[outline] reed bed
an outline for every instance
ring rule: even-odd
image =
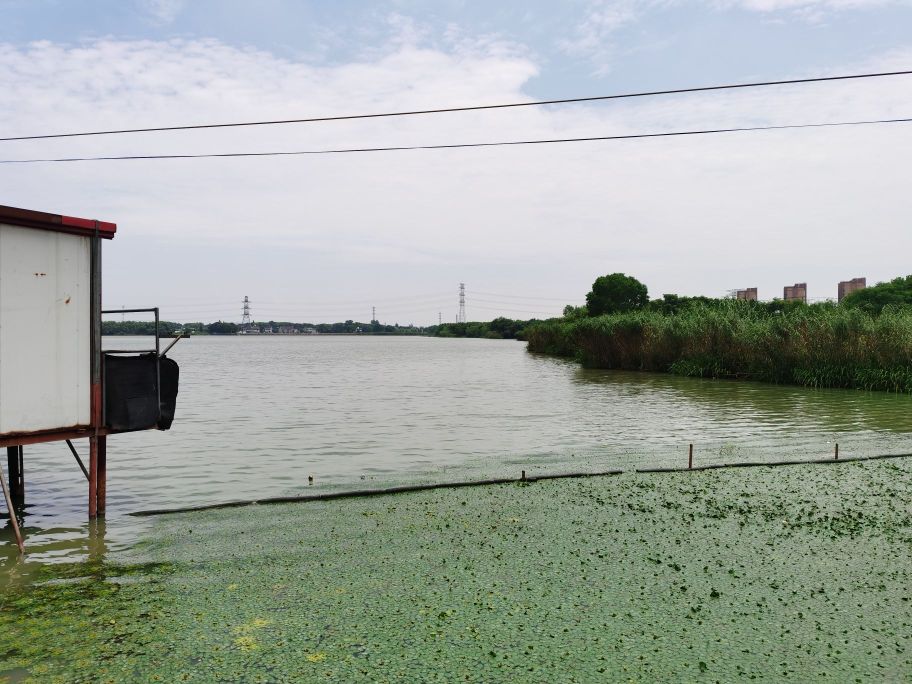
[[[664,372],[693,377],[746,379],[804,386],[912,392],[912,307],[887,308],[877,315],[846,306],[824,305],[802,306],[773,311],[750,302],[723,301],[711,304],[697,303],[671,315],[647,309],[632,312],[574,319],[555,319],[531,325],[526,331],[529,351],[576,358],[586,367]]]

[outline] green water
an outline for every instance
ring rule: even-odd
[[[44,567],[42,584],[6,591],[0,611],[0,671],[11,681],[388,682],[727,681],[754,678],[776,681],[902,681],[912,676],[912,611],[909,572],[912,550],[912,460],[899,460],[592,478],[214,511],[161,518],[138,547],[132,563],[114,563],[100,555],[85,563]]]

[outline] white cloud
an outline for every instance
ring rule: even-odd
[[[736,8],[769,15],[784,15],[807,23],[816,24],[824,22],[830,15],[839,12],[852,10],[857,11],[875,9],[891,5],[898,6],[912,6],[912,0],[711,0],[714,6],[725,9]]]
[[[614,33],[638,20],[643,12],[659,4],[669,4],[660,0],[594,0],[589,3],[583,20],[576,25],[574,33],[570,38],[559,40],[558,45],[567,55],[584,57],[594,65],[596,75],[603,76],[610,72],[615,50],[615,45],[612,37]]]
[[[557,41],[558,48],[567,55],[583,58],[593,65],[594,75],[605,76],[611,72],[618,53],[618,33],[635,27],[651,12],[676,6],[697,7],[712,11],[738,9],[770,15],[782,15],[811,23],[820,23],[831,13],[846,10],[868,10],[891,5],[902,6],[912,6],[912,0],[589,0],[585,7],[584,18],[577,23],[570,35]]]
[[[174,21],[179,15],[183,9],[186,0],[138,0],[140,9],[158,23],[164,24],[168,24]]]
[[[858,9],[866,9],[893,4],[897,5],[910,4],[907,0],[716,0],[720,6],[736,6],[755,11],[770,12],[785,10],[808,9],[831,10]]]
[[[809,280],[813,297],[827,294],[839,279],[863,274],[874,280],[903,272],[912,241],[907,225],[912,206],[905,179],[912,127],[888,127],[740,134],[674,139],[448,151],[282,158],[0,166],[0,203],[117,221],[121,231],[106,256],[106,300],[111,306],[154,301],[167,305],[190,301],[211,312],[248,294],[260,301],[299,301],[328,315],[363,316],[361,311],[326,311],[313,302],[414,297],[447,289],[463,279],[480,291],[582,297],[595,275],[620,269],[641,276],[653,291],[718,294],[731,287],[760,285],[762,296],[772,296],[786,281]],[[7,135],[373,112],[520,100],[538,65],[493,41],[440,50],[401,43],[372,60],[321,67],[209,40],[153,42],[102,41],[67,47],[43,42],[26,47],[0,46],[0,114]],[[516,109],[422,117],[1,144],[1,157],[278,150],[569,137],[724,126],[910,116],[904,81],[884,80],[580,106]],[[431,322],[443,303],[399,304],[402,320]],[[905,50],[866,64],[843,64],[844,71],[906,66],[912,53]],[[207,317],[179,308],[170,316]]]

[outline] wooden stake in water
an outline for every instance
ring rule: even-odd
[[[688,465],[688,469],[692,469],[693,463],[693,444],[690,444],[689,447]]]
[[[24,543],[18,523],[15,511],[5,479],[1,467],[0,470],[0,482],[6,502],[12,525],[20,553],[24,553]]]

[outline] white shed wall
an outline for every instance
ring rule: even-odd
[[[0,224],[0,434],[58,429],[90,424],[91,358],[90,279],[91,269],[90,238],[51,231]]]

